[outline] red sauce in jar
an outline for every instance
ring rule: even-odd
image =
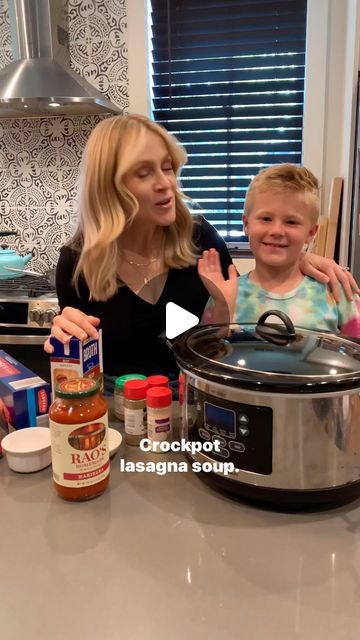
[[[49,411],[52,452],[53,477],[56,490],[61,497],[70,500],[82,500],[94,497],[102,493],[108,485],[110,471],[108,441],[108,416],[106,403],[99,390],[99,385],[96,380],[88,378],[80,378],[61,382],[56,389],[56,399],[52,404]]]

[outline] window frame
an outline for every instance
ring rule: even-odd
[[[355,121],[357,76],[360,65],[360,4],[355,0],[344,0],[340,3],[333,0],[308,0],[306,63],[303,135],[303,163],[315,173],[323,186],[322,209],[326,213],[332,176],[341,175],[344,179],[342,229],[340,249],[340,262],[347,265],[349,237]],[[151,105],[149,51],[149,8],[147,0],[127,0],[128,35],[129,112],[151,116]]]

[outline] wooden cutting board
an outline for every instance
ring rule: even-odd
[[[312,253],[314,253],[320,256],[324,256],[325,252],[326,240],[327,236],[328,224],[328,220],[327,216],[321,216],[319,219],[319,228],[314,241],[314,245],[312,249]]]
[[[339,177],[335,177],[332,181],[329,201],[328,218],[328,224],[325,247],[325,257],[330,258],[334,258],[334,254],[338,221],[339,217],[341,203],[343,184],[343,179]]]

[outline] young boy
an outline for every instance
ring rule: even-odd
[[[324,330],[336,333],[340,331],[349,336],[360,337],[360,302],[358,296],[350,303],[342,290],[339,305],[335,301],[327,286],[303,275],[299,266],[300,257],[305,245],[313,239],[318,229],[319,203],[319,190],[317,178],[306,168],[290,164],[282,164],[262,170],[252,181],[246,194],[243,222],[255,260],[255,270],[239,278],[234,267],[229,267],[229,280],[224,280],[216,250],[205,251],[198,264],[199,275],[212,297],[205,311],[203,321],[210,322],[234,322],[244,324],[255,324],[262,313],[269,310],[281,310],[289,316],[295,326],[316,330]]]

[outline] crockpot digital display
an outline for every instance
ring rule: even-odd
[[[202,441],[218,441],[220,446],[217,452],[213,451],[212,456],[215,460],[233,462],[235,468],[267,475],[272,473],[272,409],[262,406],[256,406],[232,402],[221,398],[209,400],[209,395],[189,384],[187,395],[187,403],[192,404],[193,426],[191,433],[191,439]]]

